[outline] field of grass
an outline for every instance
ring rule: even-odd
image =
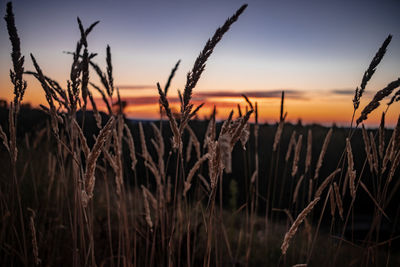
[[[353,99],[354,110],[349,129],[285,123],[284,95],[282,91],[280,119],[276,125],[258,124],[258,103],[253,103],[244,95],[247,106],[232,113],[225,121],[217,122],[213,111],[208,120],[197,120],[196,115],[201,106],[195,107],[191,101],[193,91],[215,46],[248,6],[241,6],[209,39],[187,75],[187,82],[180,96],[180,114],[172,113],[167,97],[170,83],[179,65],[173,68],[165,86],[158,85],[160,120],[139,122],[125,118],[118,88],[114,87],[111,49],[107,46],[106,71],[102,70],[96,62],[96,55],[90,52],[87,37],[98,22],[86,28],[78,21],[81,37],[71,55],[73,59],[67,88],[63,88],[43,72],[35,56],[30,56],[36,70],[26,71],[10,2],[5,18],[12,47],[11,59],[14,65],[10,75],[15,99],[0,111],[0,261],[3,266],[400,266],[399,180],[400,148],[400,120],[394,129],[385,129],[385,112],[379,129],[365,129],[363,123],[385,97],[392,97],[388,107],[400,99],[400,78],[376,93],[372,101],[362,110],[359,117],[355,115],[365,88],[386,52],[391,36],[385,40],[368,67]],[[23,107],[22,102],[27,85],[23,78],[31,74],[41,83],[47,102],[40,110]],[[97,110],[93,91],[100,93],[107,109],[105,113]],[[94,84],[91,78],[97,75],[101,84]]]

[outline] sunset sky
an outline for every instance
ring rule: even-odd
[[[34,70],[28,53],[34,54],[45,74],[65,85],[69,75],[71,57],[62,51],[73,51],[80,34],[75,18],[80,17],[86,27],[96,20],[101,20],[88,38],[90,52],[99,53],[94,60],[105,69],[105,53],[107,43],[111,46],[113,61],[115,85],[120,88],[121,96],[128,102],[127,115],[133,118],[158,118],[158,103],[156,83],[164,85],[173,66],[181,58],[181,65],[172,83],[169,95],[171,102],[177,104],[177,89],[184,89],[186,74],[191,68],[198,54],[217,28],[244,3],[249,3],[248,8],[216,47],[194,92],[194,103],[206,103],[199,117],[210,113],[213,105],[217,105],[219,118],[224,118],[239,103],[244,109],[245,103],[240,95],[245,92],[252,101],[258,101],[261,122],[273,123],[279,118],[280,92],[285,89],[286,95],[285,107],[288,114],[288,120],[294,122],[301,118],[304,123],[320,123],[328,125],[334,122],[339,125],[348,126],[351,120],[354,89],[360,84],[364,71],[388,34],[392,34],[393,38],[387,53],[367,87],[359,112],[371,99],[375,92],[400,77],[400,1],[238,1],[234,0],[206,1],[127,1],[49,1],[18,0],[13,2],[17,27],[26,61],[25,70]],[[9,100],[13,97],[9,75],[11,46],[9,42],[5,22],[0,20],[0,98]],[[27,76],[28,86],[24,100],[35,106],[45,103],[44,93],[37,81]],[[400,112],[400,102],[396,102],[389,110],[386,121],[393,126]],[[381,107],[368,119],[367,124],[376,125],[388,101],[384,99]],[[1,18],[5,13],[6,1],[0,0]],[[98,83],[93,71],[90,76]]]

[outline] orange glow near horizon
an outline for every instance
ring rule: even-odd
[[[297,123],[299,119],[304,124],[316,123],[326,125],[336,124],[345,127],[350,125],[351,118],[353,110],[352,101],[352,96],[348,95],[340,96],[321,93],[307,92],[306,97],[298,99],[294,97],[289,97],[285,98],[285,111],[288,113],[287,118],[287,122]],[[217,108],[217,120],[223,120],[228,116],[231,110],[234,110],[235,117],[238,113],[237,106],[239,104],[243,113],[245,112],[246,101],[241,97],[235,96],[223,97],[225,96],[214,96],[200,97],[195,94],[193,96],[193,104],[198,105],[204,102],[205,104],[198,114],[198,118],[202,119],[210,116],[215,104]],[[122,99],[133,99],[132,102],[128,102],[125,112],[128,117],[140,119],[158,119],[159,115],[158,96],[154,94],[150,95],[151,90],[139,91],[144,94],[138,96],[138,92],[132,92],[126,93],[122,91]],[[260,123],[274,123],[279,119],[280,105],[280,98],[276,97],[249,97],[251,103],[258,102],[259,120]],[[37,107],[41,104],[46,104],[44,93],[39,84],[30,82],[24,98],[24,103],[30,103],[33,107]],[[383,100],[381,106],[371,114],[365,124],[371,127],[379,125],[381,115],[385,108],[387,100]],[[400,104],[394,103],[386,116],[386,125],[392,127],[396,124],[400,111]],[[1,98],[11,102],[13,96],[11,84],[6,85],[11,90],[2,90]],[[176,97],[169,97],[171,109],[176,112],[180,110],[179,104]],[[370,101],[370,97],[362,100],[360,109],[356,113],[355,120],[358,117],[363,107]],[[97,96],[98,109],[105,111],[105,107],[101,99]],[[1,88],[5,87],[0,84]]]
[[[345,127],[350,125],[353,109],[352,102],[341,99],[335,99],[328,101],[323,101],[319,99],[300,100],[292,99],[287,99],[285,102],[285,112],[288,112],[287,119],[288,122],[297,123],[299,119],[305,124],[315,123],[326,125],[336,124]],[[209,117],[212,112],[214,103],[217,108],[217,119],[220,120],[226,119],[231,111],[234,110],[234,114],[238,115],[237,104],[240,104],[243,114],[245,111],[246,102],[241,98],[212,98],[212,101],[207,101],[197,115],[201,119]],[[258,101],[259,123],[274,123],[279,119],[280,105],[280,98],[275,98],[263,99],[249,98],[253,102]],[[133,105],[128,106],[125,111],[128,116],[134,118],[138,118],[159,119],[159,108],[158,103],[137,106]],[[385,107],[384,105],[373,112],[365,123],[366,125],[371,127],[379,125],[382,113]],[[386,125],[393,127],[397,122],[400,108],[392,106],[386,117]],[[180,107],[176,102],[170,105],[172,110],[178,111]],[[361,109],[356,112],[355,120],[359,116]],[[201,103],[197,101],[193,103],[197,105]]]
[[[364,11],[360,13],[360,3],[349,1],[344,4],[338,4],[334,1],[316,1],[311,6],[299,1],[287,6],[279,1],[251,1],[248,8],[217,45],[209,58],[193,93],[192,104],[206,103],[197,115],[201,119],[211,116],[214,104],[217,108],[217,119],[222,120],[234,109],[234,117],[238,115],[238,103],[244,114],[246,103],[240,94],[246,94],[252,102],[258,102],[260,123],[276,123],[279,119],[281,90],[285,91],[284,110],[288,113],[286,121],[294,123],[330,125],[334,123],[339,126],[349,127],[352,119],[354,89],[359,86],[364,74],[382,43],[386,40],[391,40],[384,57],[368,84],[354,119],[358,118],[361,111],[378,91],[399,78],[400,60],[400,27],[397,18],[400,1],[383,1],[374,4],[362,5]],[[238,7],[236,1],[223,0],[195,4],[184,1],[161,1],[156,5],[141,1],[123,1],[118,6],[108,1],[96,1],[96,5],[86,1],[34,1],[13,1],[16,24],[26,71],[36,70],[29,55],[34,55],[44,74],[60,83],[61,87],[66,88],[73,58],[67,51],[75,51],[76,44],[81,36],[76,20],[77,15],[81,17],[85,28],[95,21],[101,21],[90,34],[87,39],[89,53],[97,54],[92,59],[106,75],[107,61],[106,45],[111,48],[114,86],[120,88],[121,99],[126,102],[125,114],[130,118],[143,119],[156,119],[160,117],[156,84],[165,85],[172,69],[179,59],[180,64],[175,73],[168,94],[171,107],[175,113],[180,111],[177,89],[184,90],[188,74],[200,51],[215,31]],[[0,31],[0,99],[13,100],[13,87],[10,81],[9,72],[13,65],[10,55],[12,49],[6,25],[3,20]],[[30,103],[32,107],[47,106],[45,94],[39,82],[30,74],[23,77],[29,83],[22,103]],[[380,107],[373,112],[365,123],[366,127],[376,127],[389,99],[383,99]],[[396,124],[400,110],[400,101],[391,106],[386,117],[386,125],[392,127]],[[96,72],[89,68],[90,81],[99,86],[101,82]],[[92,90],[100,110],[106,111],[100,95]]]

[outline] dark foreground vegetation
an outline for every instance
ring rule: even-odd
[[[285,123],[284,98],[282,93],[281,115],[275,125],[259,125],[257,105],[246,98],[247,107],[232,113],[224,122],[216,122],[214,113],[205,121],[194,119],[199,108],[191,104],[191,95],[215,46],[245,9],[245,4],[218,29],[205,46],[187,77],[187,82],[181,95],[181,109],[178,115],[171,112],[167,96],[169,85],[179,64],[173,70],[165,87],[157,86],[160,99],[160,121],[137,122],[125,118],[118,89],[114,89],[110,48],[107,46],[107,69],[103,72],[95,62],[95,55],[89,52],[86,38],[97,22],[85,29],[78,18],[81,37],[71,55],[73,60],[67,89],[45,75],[33,54],[34,71],[25,71],[11,5],[7,4],[6,20],[12,46],[12,63],[11,78],[15,97],[8,108],[0,108],[0,220],[0,261],[5,266],[33,265],[54,266],[293,266],[399,266],[399,204],[400,121],[393,130],[385,129],[383,113],[380,128],[367,131],[362,124],[386,96],[393,94],[389,106],[399,100],[399,80],[390,83],[376,95],[355,120],[363,92],[391,41],[390,35],[378,51],[364,75],[360,86],[355,91],[353,116],[350,129]],[[25,75],[33,75],[42,85],[48,103],[41,110],[31,109],[21,104],[26,88]],[[107,109],[106,114],[97,110],[92,91],[100,93]],[[89,77],[100,76],[101,86],[93,83]],[[256,123],[248,123],[251,117]]]

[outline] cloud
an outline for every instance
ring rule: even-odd
[[[121,97],[121,100],[126,102],[127,105],[131,106],[135,106],[153,105],[158,103],[159,99],[159,97],[157,96],[147,96],[143,97]],[[96,103],[101,106],[105,104],[104,103],[101,97],[96,97],[98,98],[95,98]],[[176,102],[179,99],[176,99],[176,100],[172,98],[168,100],[172,103]]]
[[[234,103],[230,101],[226,101],[225,98],[231,98],[233,97],[242,98],[242,94],[244,94],[248,97],[255,98],[281,98],[282,90],[254,91],[226,91],[208,90],[210,91],[205,91],[194,93],[191,101],[194,105],[198,105],[203,103],[207,106],[214,106],[214,104],[220,107],[236,107],[237,103]],[[129,106],[140,106],[153,105],[158,104],[159,99],[158,95],[154,94],[153,96],[121,96],[121,100],[125,101]],[[289,98],[306,100],[308,99],[305,95],[305,91],[291,90],[285,90],[285,98]],[[175,96],[169,96],[168,99],[169,103],[173,105],[180,103],[179,98]],[[134,89],[144,87],[135,86]],[[100,101],[103,101],[99,98],[95,100]],[[209,100],[212,98],[212,101]]]
[[[338,95],[354,95],[355,93],[355,89],[333,89],[329,91],[331,92],[330,93]]]
[[[149,96],[139,97],[135,97],[131,96],[133,97],[121,97],[122,102],[123,101],[126,101],[128,105],[151,105],[159,103],[159,97],[157,96]],[[168,100],[171,103],[179,103],[179,99],[176,97],[169,97]]]
[[[335,95],[339,95],[354,96],[355,92],[355,89],[348,88],[345,88],[341,89],[333,89],[329,91],[330,93]],[[368,91],[364,91],[363,95],[372,95],[373,93],[373,92],[366,90]]]
[[[119,86],[115,86],[117,87],[121,90],[141,90],[152,89],[156,90],[156,86],[154,85],[117,85]]]
[[[244,94],[248,97],[261,98],[280,98],[281,96],[282,90],[274,90],[252,91],[243,91],[239,92],[235,91],[220,91],[214,90],[216,91],[203,91],[195,94],[195,96],[200,97],[208,98],[213,97],[213,98],[218,97],[216,98],[231,97],[242,97],[242,94]],[[291,98],[304,99],[305,97],[305,93],[304,91],[292,90],[284,90],[285,92],[285,97],[287,98]]]
[[[127,105],[132,107],[147,106],[155,105],[159,103],[159,97],[157,96],[145,96],[143,97],[121,97],[121,100],[126,102]],[[203,97],[198,97],[194,96],[190,102],[196,106],[201,104],[204,103],[204,107],[212,107],[215,105],[218,107],[232,108],[236,107],[236,103],[229,102],[225,102],[222,98],[220,100],[208,101],[208,99]],[[178,97],[168,97],[168,100],[171,106],[178,105],[180,104],[180,101]],[[102,101],[98,97],[97,101]]]
[[[250,91],[234,91],[208,90],[194,93],[191,101],[194,105],[198,105],[204,103],[205,107],[212,107],[215,105],[222,108],[235,108],[238,102],[226,101],[226,98],[239,98],[244,101],[242,95],[244,93],[247,97],[254,98],[280,98],[282,91],[280,90]],[[126,96],[128,97],[121,96],[121,100],[126,102],[127,105],[133,107],[137,106],[156,105],[159,103],[159,96],[155,94],[152,96]],[[306,96],[306,92],[297,90],[285,90],[285,98],[308,100]],[[171,96],[167,98],[171,105],[175,105],[180,103],[179,98],[175,96]],[[99,98],[95,100],[100,101],[103,101]]]

